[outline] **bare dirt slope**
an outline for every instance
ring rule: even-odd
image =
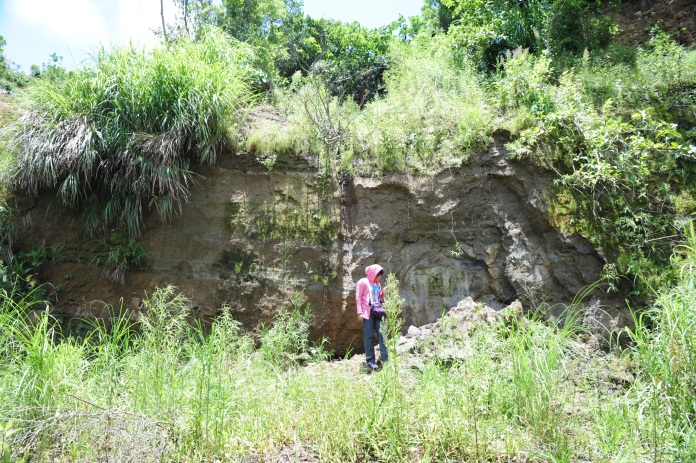
[[[696,0],[632,0],[624,3],[613,16],[617,20],[620,30],[619,40],[627,44],[638,45],[647,41],[650,36],[650,29],[655,26],[670,34],[682,45],[692,47],[696,44]]]

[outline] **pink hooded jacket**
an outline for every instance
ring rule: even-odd
[[[370,301],[369,296],[370,289],[378,273],[384,269],[379,265],[375,264],[366,267],[365,272],[368,278],[363,278],[358,281],[356,291],[356,298],[357,314],[362,316],[363,319],[369,319],[371,311],[369,301]],[[383,296],[381,286],[378,282],[380,289],[380,300]]]

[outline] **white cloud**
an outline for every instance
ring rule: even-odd
[[[161,31],[161,25],[160,0],[118,0],[118,41],[125,42],[132,40],[135,44],[148,47],[156,44],[158,40],[152,30]],[[172,0],[164,0],[164,12],[166,23],[173,23],[176,13],[176,7]]]
[[[58,40],[71,42],[76,41],[95,44],[108,42],[107,24],[98,7],[90,0],[9,0],[10,11],[19,19],[28,24],[39,28],[47,35],[55,36]]]

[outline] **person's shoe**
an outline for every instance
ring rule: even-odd
[[[366,370],[369,374],[370,373],[379,369],[379,366],[373,361],[371,361],[366,364]]]

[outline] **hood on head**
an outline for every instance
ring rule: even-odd
[[[380,271],[383,271],[383,269],[380,265],[376,264],[374,264],[367,267],[366,266],[365,272],[370,283],[374,283],[375,278]]]

